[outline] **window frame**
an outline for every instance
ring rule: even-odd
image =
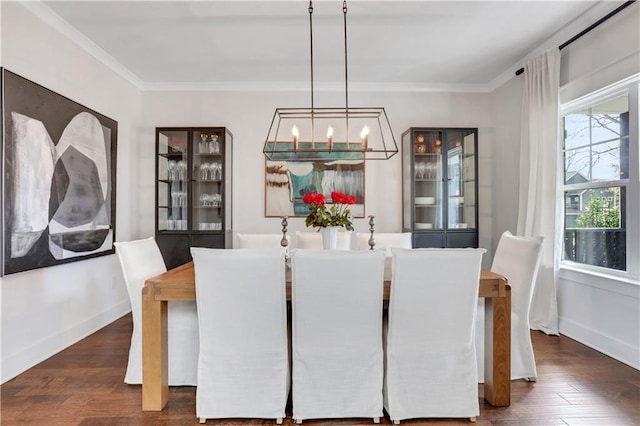
[[[592,107],[622,95],[628,95],[629,107],[629,177],[604,183],[606,187],[618,186],[626,188],[625,224],[626,234],[626,271],[585,264],[571,261],[560,258],[560,269],[582,272],[592,275],[609,277],[640,285],[640,154],[638,141],[640,110],[640,72],[620,81],[573,100],[561,104],[559,122],[560,129],[559,150],[562,178],[557,180],[561,184],[559,201],[561,205],[562,217],[562,224],[558,226],[559,231],[557,244],[562,248],[561,256],[564,255],[564,239],[566,206],[565,191],[576,189],[576,184],[565,185],[565,158],[563,117],[569,114]],[[591,182],[579,185],[580,189],[603,188],[603,182]]]

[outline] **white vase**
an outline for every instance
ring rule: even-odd
[[[326,250],[336,250],[337,246],[338,232],[340,228],[339,226],[332,226],[326,227],[321,228],[322,237],[323,241],[323,248]]]

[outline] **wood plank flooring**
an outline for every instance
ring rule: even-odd
[[[141,387],[123,384],[132,324],[131,315],[126,315],[108,326],[22,374],[1,386],[0,424],[4,426],[19,425],[159,425],[198,425],[195,415],[195,387],[171,387],[169,403],[163,412],[142,413],[141,408]],[[510,407],[498,408],[492,407],[481,400],[477,426],[519,426],[592,425],[607,426],[640,425],[640,372],[564,336],[547,336],[539,332],[532,332],[539,376],[537,384],[518,381],[512,382],[512,403]],[[471,425],[467,419],[422,419],[400,422],[407,425]],[[275,425],[275,421],[231,419],[227,420],[207,420],[208,425],[241,425],[245,426]],[[370,419],[303,421],[308,426],[342,425],[373,425]],[[284,424],[293,425],[290,413]],[[391,424],[386,417],[381,424]]]

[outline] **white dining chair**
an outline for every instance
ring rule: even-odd
[[[375,243],[374,249],[386,249],[386,256],[391,256],[391,248],[401,248],[412,249],[412,232],[400,233],[376,233],[373,235]],[[371,235],[370,233],[366,233],[356,232],[356,242],[358,250],[370,250],[369,241]]]
[[[239,249],[233,250],[198,248],[191,247],[191,253],[194,260],[196,296],[200,329],[200,349],[198,367],[198,385],[196,393],[196,414],[202,424],[209,418],[248,418],[275,419],[279,425],[284,417],[290,384],[287,327],[286,290],[284,253],[273,249]]]
[[[145,239],[114,243],[129,295],[133,320],[133,330],[126,373],[124,381],[129,384],[142,384],[142,290],[145,280],[167,271],[162,255],[153,237]],[[168,348],[168,384],[172,386],[193,386],[197,384],[197,365],[199,345],[199,339],[196,303],[192,301],[169,301],[167,310]]]
[[[306,232],[296,231],[296,242],[295,247],[299,249],[308,249],[319,250],[323,249],[323,245],[322,234],[319,232]],[[351,246],[352,232],[348,231],[338,232],[337,250],[350,250]]]
[[[368,251],[301,250],[292,250],[292,320],[293,324],[292,345],[293,369],[292,391],[293,417],[298,424],[306,419],[368,417],[377,422],[383,413],[382,394],[383,364],[382,331],[384,252],[380,250]]]
[[[535,382],[537,376],[534,353],[530,335],[529,314],[532,297],[539,267],[542,257],[543,237],[524,237],[512,235],[509,231],[505,231],[500,238],[490,270],[506,277],[511,288],[511,380],[524,379]],[[476,326],[476,347],[478,354],[478,372],[479,382],[484,382],[484,332],[485,328],[484,313],[484,299],[479,299],[478,304],[478,310]]]
[[[282,234],[255,234],[237,233],[237,244],[236,248],[242,249],[245,248],[263,248],[284,249],[281,244]],[[290,238],[288,234],[286,238],[289,245],[286,247],[290,247]]]
[[[384,387],[384,403],[391,420],[396,424],[405,419],[468,417],[473,421],[479,413],[478,391],[474,339],[475,311],[477,306],[481,261],[485,249],[392,249],[394,266],[389,306],[388,321],[385,326],[386,365]]]

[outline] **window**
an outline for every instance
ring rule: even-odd
[[[592,267],[606,268],[610,270],[627,271],[629,260],[634,262],[633,270],[638,268],[637,261],[630,258],[629,247],[636,247],[638,238],[637,227],[627,218],[632,217],[637,223],[638,164],[637,140],[630,142],[630,126],[636,126],[632,133],[637,139],[637,121],[630,112],[637,114],[637,87],[629,92],[628,87],[624,90],[601,91],[597,96],[592,95],[563,108],[562,120],[564,135],[562,148],[564,168],[564,225],[563,260]]]

